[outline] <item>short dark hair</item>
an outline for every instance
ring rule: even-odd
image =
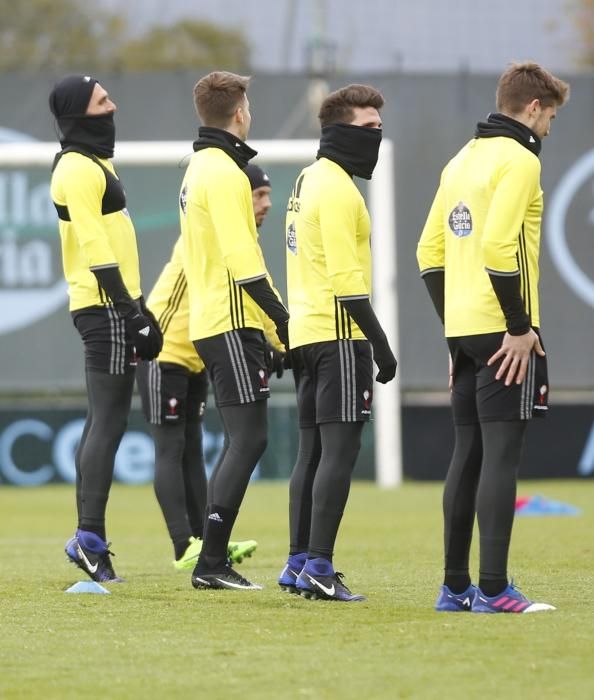
[[[228,125],[235,111],[244,99],[251,77],[241,76],[227,71],[215,71],[205,76],[196,83],[193,92],[195,108],[200,119],[205,126],[224,128]]]
[[[533,62],[512,63],[501,76],[499,80],[496,95],[496,105],[498,110],[510,113],[511,115],[518,114],[534,99],[538,99],[543,107],[562,106],[569,97],[569,85],[549,72],[538,64]]]
[[[351,84],[329,94],[322,103],[318,116],[322,127],[335,123],[351,123],[354,118],[354,108],[373,107],[379,111],[384,106],[384,99],[381,93],[375,88],[369,85],[357,84]]]

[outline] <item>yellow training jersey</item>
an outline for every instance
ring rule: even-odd
[[[445,269],[445,336],[453,337],[506,331],[505,318],[490,281],[489,273],[503,275],[520,275],[525,308],[532,326],[540,326],[538,292],[540,232],[543,202],[540,180],[540,163],[537,157],[514,139],[507,137],[474,138],[450,161],[442,172],[441,181],[418,245],[417,256],[421,274],[437,269]]]
[[[205,366],[190,339],[189,327],[190,319],[190,308],[187,284],[183,266],[183,242],[180,236],[174,246],[171,258],[164,267],[147,300],[147,305],[158,320],[163,336],[163,348],[157,359],[161,362],[169,362],[179,364],[196,373],[201,372]],[[277,336],[273,321],[259,309],[260,317],[266,337],[270,343],[280,350],[284,349]]]
[[[157,361],[180,364],[192,372],[201,372],[204,368],[204,364],[195,349],[189,337],[189,320],[190,316],[187,284],[183,267],[183,244],[181,236],[175,244],[171,258],[164,267],[147,300],[147,305],[156,317],[163,334],[163,347]]]
[[[184,252],[184,267],[188,283],[190,310],[190,339],[197,340],[240,328],[263,329],[260,306],[241,288],[241,284],[268,276],[258,240],[249,180],[235,162],[221,148],[211,147],[196,151],[192,156],[182,184],[180,196],[180,218]]]
[[[350,176],[337,164],[325,158],[321,158],[300,173],[289,201],[286,222],[288,307],[290,315],[289,336],[291,347],[346,338],[361,339],[365,336],[340,303],[340,299],[354,299],[369,298],[371,294],[370,218],[363,198]]]
[[[141,295],[139,265],[135,231],[129,215],[125,207],[125,195],[111,162],[106,159],[98,159],[105,170],[91,158],[76,152],[68,152],[61,157],[52,175],[51,182],[51,196],[58,211],[64,273],[69,286],[70,310],[109,303],[105,293],[100,287],[92,270],[104,267],[119,266],[124,283],[131,297],[137,298]]]

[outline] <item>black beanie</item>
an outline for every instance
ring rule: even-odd
[[[77,116],[84,115],[86,111],[95,85],[99,81],[87,75],[68,75],[58,82],[54,87],[49,97],[49,104],[52,114],[57,118],[68,116]]]
[[[271,183],[268,176],[258,165],[252,164],[248,164],[243,170],[249,179],[252,191],[263,186],[271,187]]]

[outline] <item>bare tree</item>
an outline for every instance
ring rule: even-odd
[[[583,68],[594,68],[594,0],[569,0],[568,7],[569,14],[575,27],[577,36],[579,40],[574,47],[574,55],[577,65]]]

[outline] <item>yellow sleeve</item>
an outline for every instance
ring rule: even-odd
[[[223,176],[215,177],[208,190],[207,196],[209,211],[225,263],[236,283],[246,282],[266,277],[266,270],[260,248],[249,226],[249,217],[254,217],[250,194],[248,210],[246,205],[248,201],[243,188],[250,188],[247,179],[238,169],[237,178],[230,179],[227,172]],[[240,180],[239,176],[246,181]]]
[[[339,184],[326,188],[319,204],[319,225],[329,279],[336,297],[340,299],[359,298],[369,298],[369,291],[366,286],[362,266],[357,253],[357,226],[359,215],[359,201],[348,188]]]
[[[263,325],[263,332],[268,342],[281,352],[285,352],[285,347],[278,337],[276,330],[276,326],[269,316],[262,311],[261,313],[261,317]],[[274,292],[281,303],[284,303],[280,294],[274,285],[269,274],[267,278]]]
[[[498,174],[499,178],[488,210],[481,242],[485,268],[498,272],[515,272],[519,270],[517,256],[519,235],[528,206],[535,194],[535,187],[540,188],[540,163],[536,157],[508,160]]]
[[[117,265],[117,259],[110,245],[101,210],[103,197],[106,187],[105,175],[101,168],[87,157],[82,156],[74,158],[69,158],[60,163],[63,192],[75,235],[83,257],[90,269]]]
[[[438,269],[443,269],[445,265],[445,223],[442,188],[440,184],[434,199],[424,227],[417,248],[417,260],[421,274]]]

